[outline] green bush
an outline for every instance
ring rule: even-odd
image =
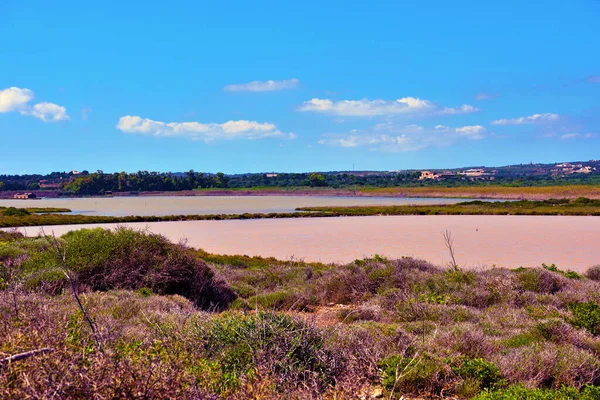
[[[202,261],[197,258],[193,250],[181,244],[173,244],[162,236],[126,228],[118,228],[112,231],[98,228],[73,231],[61,237],[58,241],[66,256],[66,264],[72,272],[81,288],[100,291],[115,289],[136,290],[146,288],[157,294],[179,294],[192,300],[196,306],[205,309],[222,309],[235,298],[235,294],[222,282],[215,279],[212,270]],[[17,241],[11,246],[3,246],[0,250],[0,261],[5,258],[25,257],[20,267],[24,282],[27,288],[39,287],[51,293],[59,293],[67,284],[56,249],[51,242],[43,239]]]
[[[453,372],[455,373],[464,379],[469,379],[477,382],[480,390],[483,389],[494,389],[503,386],[505,382],[499,369],[493,362],[486,361],[481,358],[469,358],[463,357],[453,361],[451,365]]]
[[[25,209],[12,207],[10,207],[0,211],[0,213],[4,216],[14,216],[18,217],[30,215],[30,212]]]
[[[563,387],[557,390],[547,389],[532,389],[520,384],[518,385],[513,385],[505,389],[494,391],[486,391],[477,396],[475,400],[596,400],[600,399],[600,388],[595,386],[586,385],[579,392],[576,388],[570,387]]]
[[[323,338],[319,332],[306,324],[287,315],[263,312],[252,315],[235,313],[226,313],[209,321],[195,326],[196,336],[207,358],[217,362],[225,375],[239,378],[253,374],[258,370],[269,371],[280,384],[294,382],[301,384],[308,381],[320,387],[324,387],[332,382],[337,372],[337,362],[325,347]],[[239,382],[234,380],[230,383],[234,386]]]
[[[600,334],[600,305],[592,301],[582,303],[574,303],[568,306],[573,316],[569,321],[570,323],[576,327],[584,329],[595,335]]]
[[[446,380],[450,377],[451,373],[449,366],[442,361],[428,354],[423,354],[412,357],[407,357],[400,355],[394,355],[383,359],[378,363],[381,370],[381,382],[386,390],[394,390],[401,393],[426,393],[439,394],[444,387]]]

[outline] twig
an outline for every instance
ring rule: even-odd
[[[61,246],[53,231],[51,237],[47,236],[42,227],[41,232],[44,238],[53,246],[56,251],[60,261],[63,272],[69,282],[74,298],[75,298],[79,308],[88,324],[98,345],[100,345],[100,342],[97,336],[97,332],[95,326],[93,322],[87,313],[79,297],[75,283],[74,279],[70,273],[68,266],[66,262],[66,250],[61,250]]]
[[[454,250],[454,240],[450,231],[446,230],[443,235],[445,244],[449,251],[451,257],[452,263],[452,265],[454,269],[458,269],[458,265],[455,259]]]
[[[38,349],[25,352],[17,354],[1,359],[0,360],[0,366],[31,357],[40,354],[54,351],[55,350],[52,348],[46,348]]]

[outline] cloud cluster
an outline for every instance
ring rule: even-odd
[[[479,111],[479,109],[466,104],[455,108],[447,107],[441,108],[429,101],[411,97],[405,97],[395,100],[370,100],[366,99],[358,100],[345,100],[335,101],[328,99],[324,99],[314,98],[305,102],[297,108],[299,111],[308,112],[314,112],[338,116],[359,117],[366,117],[392,115],[443,115],[464,114]]]
[[[513,125],[536,124],[540,124],[554,122],[559,119],[559,115],[554,113],[545,113],[541,114],[534,114],[530,116],[522,117],[511,119],[503,119],[495,120],[490,123],[493,125]]]
[[[591,133],[579,134],[581,133],[568,133],[560,136],[561,141],[562,140],[577,139],[590,139],[595,137],[595,135]]]
[[[475,99],[479,101],[490,100],[495,98],[499,96],[496,94],[484,93],[480,93],[475,96]]]
[[[55,122],[68,120],[69,118],[65,107],[53,103],[45,102],[38,103],[32,106],[28,103],[34,98],[34,94],[31,90],[24,88],[11,87],[0,91],[0,113],[18,112],[22,115],[32,116],[45,122]]]
[[[278,130],[274,124],[268,123],[259,123],[255,121],[240,120],[236,121],[229,121],[221,124],[213,123],[209,123],[205,124],[197,122],[175,122],[167,123],[137,116],[132,116],[128,115],[120,118],[116,128],[126,133],[148,135],[162,137],[177,137],[208,142],[216,140],[247,139],[255,140],[257,139],[274,138],[295,139],[296,135],[292,133],[285,133]]]
[[[235,92],[243,91],[256,92],[276,91],[295,88],[299,86],[300,82],[297,78],[291,78],[293,79],[276,81],[272,80],[264,81],[253,81],[248,83],[238,84],[233,84],[225,86],[224,91]]]
[[[377,125],[367,130],[355,130],[345,133],[331,133],[322,135],[318,143],[324,145],[349,148],[354,147],[368,147],[373,150],[388,152],[405,152],[416,151],[428,147],[441,147],[450,145],[461,139],[476,140],[482,139],[488,136],[487,128],[479,125],[454,128],[438,125],[433,128],[427,128],[417,125],[397,126],[391,123]]]

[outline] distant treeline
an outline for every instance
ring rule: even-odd
[[[104,173],[100,171],[89,173],[85,171],[77,174],[56,172],[48,175],[26,175],[18,176],[0,175],[0,190],[30,190],[49,189],[43,185],[51,185],[50,190],[58,190],[67,194],[82,195],[96,195],[111,192],[139,192],[160,191],[165,192],[204,189],[280,188],[327,187],[334,189],[364,187],[382,188],[391,187],[449,187],[472,186],[501,186],[514,187],[576,185],[580,184],[593,185],[600,185],[600,174],[576,174],[558,177],[544,175],[540,176],[505,175],[501,174],[491,177],[468,177],[464,175],[448,176],[438,180],[428,179],[419,181],[420,171],[382,172],[378,173],[368,172],[361,173],[351,172],[255,174],[232,175],[201,173],[191,170],[185,173],[165,173],[142,171],[134,173]]]

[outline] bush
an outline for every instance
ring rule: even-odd
[[[0,212],[3,216],[14,216],[18,217],[30,215],[30,212],[25,209],[12,207],[9,207]]]
[[[595,265],[591,267],[585,272],[585,276],[589,279],[596,281],[600,281],[600,265]]]
[[[18,240],[24,238],[24,235],[19,232],[20,231],[15,230],[3,231],[5,230],[0,230],[0,242],[10,242]]]
[[[480,390],[483,389],[494,389],[503,386],[505,383],[498,367],[493,362],[486,361],[481,358],[467,358],[463,357],[455,360],[452,363],[452,371],[464,379],[468,379],[476,381]]]
[[[381,369],[381,380],[385,389],[403,393],[411,393],[440,394],[451,375],[451,371],[446,363],[427,354],[423,354],[413,357],[407,357],[400,355],[395,355],[382,359],[379,365]]]
[[[589,385],[584,386],[580,391],[572,387],[563,387],[557,390],[543,389],[532,389],[520,384],[511,386],[506,389],[494,391],[487,391],[476,397],[476,400],[596,400],[600,398],[600,388]]]
[[[93,229],[85,229],[69,232],[60,239],[60,243],[64,248],[68,267],[73,271],[80,287],[96,291],[104,291],[114,289],[136,290],[146,288],[157,294],[179,294],[193,301],[195,305],[203,309],[223,309],[234,299],[235,295],[228,286],[214,278],[212,270],[202,261],[197,258],[193,250],[182,244],[173,244],[162,236],[121,227],[115,230]],[[42,239],[27,244],[23,242],[21,249],[27,253],[29,258],[22,264],[22,270],[29,274],[25,281],[29,287],[36,286],[44,288],[57,294],[66,284],[65,279],[58,267],[60,263],[55,249]]]
[[[600,334],[600,305],[592,301],[582,303],[575,303],[570,305],[569,308],[573,316],[569,322],[576,327],[584,329],[595,335]]]
[[[561,284],[559,276],[551,272],[544,269],[523,269],[518,272],[518,278],[522,288],[524,290],[541,293],[553,294],[557,292],[561,289]]]
[[[227,313],[208,322],[196,325],[196,335],[205,354],[209,359],[217,362],[225,375],[231,377],[231,386],[237,386],[240,377],[253,375],[257,370],[270,371],[275,381],[280,385],[293,383],[299,386],[305,384],[322,388],[331,383],[337,373],[337,362],[325,347],[323,339],[319,332],[301,321],[284,314],[260,312],[254,315]]]

